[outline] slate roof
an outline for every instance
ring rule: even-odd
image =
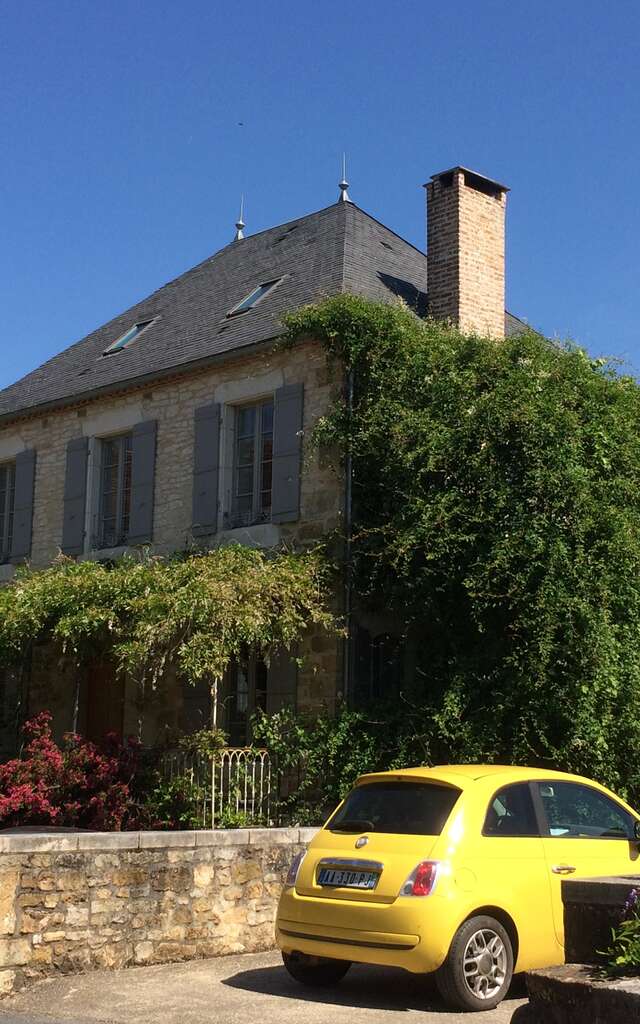
[[[426,312],[427,256],[353,204],[339,202],[323,210],[233,242],[0,392],[0,420],[47,409],[166,376],[175,371],[201,365],[276,338],[281,332],[282,313],[335,293],[350,292],[387,302],[399,295],[420,313]],[[227,313],[260,283],[282,277],[283,281],[254,308],[229,319]],[[104,358],[103,351],[137,322],[157,317],[157,321],[127,347]],[[522,323],[507,314],[507,333],[514,333]]]

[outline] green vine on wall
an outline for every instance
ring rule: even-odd
[[[550,342],[532,332],[498,341],[461,333],[449,325],[417,318],[410,310],[344,294],[290,315],[286,342],[313,336],[355,376],[352,411],[343,395],[316,427],[316,442],[352,458],[354,526],[352,550],[354,587],[360,607],[395,616],[401,620],[412,669],[404,684],[405,711],[430,760],[492,760],[553,765],[589,774],[640,797],[640,388],[608,360],[592,358],[576,346]]]

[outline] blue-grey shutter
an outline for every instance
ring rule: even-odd
[[[35,476],[36,454],[35,449],[21,451],[15,458],[15,489],[13,529],[11,551],[10,555],[11,561],[16,562],[29,558],[31,550]]]
[[[215,402],[195,409],[194,421],[192,533],[195,537],[215,533],[217,529],[218,512],[219,464],[220,432],[220,405]]]
[[[266,712],[270,715],[287,707],[295,710],[297,706],[297,694],[298,666],[296,658],[296,650],[279,649],[272,653],[268,667]]]
[[[88,439],[84,436],[70,440],[67,445],[62,541],[61,548],[66,555],[80,555],[84,549],[87,483]]]
[[[131,496],[129,531],[127,541],[131,545],[151,543],[153,534],[154,494],[156,451],[157,421],[151,420],[134,425],[132,432]]]
[[[272,499],[272,521],[276,523],[292,522],[298,519],[300,512],[300,485],[303,415],[303,383],[287,385],[276,390],[275,394],[274,415]]]

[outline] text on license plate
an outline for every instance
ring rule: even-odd
[[[347,870],[340,870],[328,868],[322,868],[318,873],[317,879],[320,886],[332,886],[371,890],[375,888],[379,877],[378,873],[374,872]]]

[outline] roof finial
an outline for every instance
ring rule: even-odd
[[[244,238],[244,234],[243,230],[245,226],[243,219],[244,197],[242,194],[241,198],[239,218],[235,225],[236,231],[234,238],[234,242],[240,240]]]
[[[338,202],[351,202],[348,192],[349,183],[346,179],[346,156],[343,152],[342,165],[342,179],[339,184],[340,192]]]

